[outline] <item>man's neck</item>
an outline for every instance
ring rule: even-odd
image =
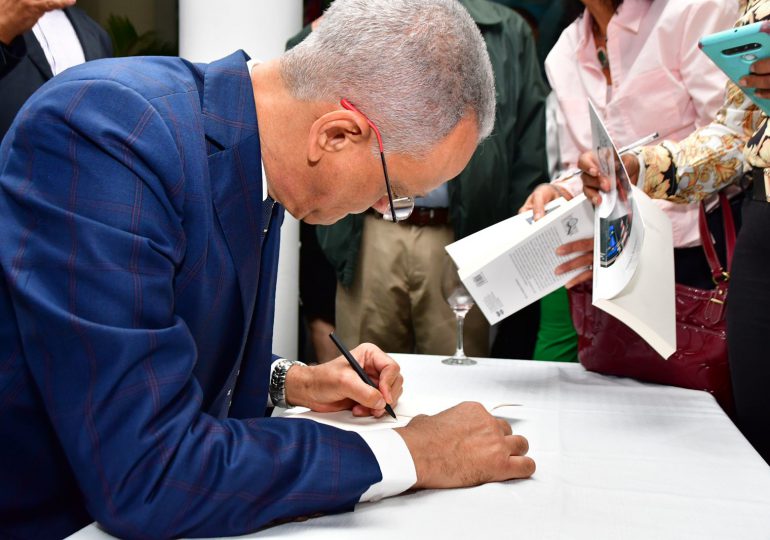
[[[334,108],[333,104],[322,102],[307,102],[296,99],[288,90],[281,75],[279,61],[272,61],[255,65],[251,71],[251,78],[257,112],[262,158],[268,180],[269,195],[283,206],[295,218],[302,219],[317,206],[319,197],[324,197],[324,184],[314,185],[313,180],[320,175],[316,172],[311,169],[318,164],[311,164],[308,157],[310,128],[315,121]]]
[[[298,151],[288,152],[285,148],[301,148],[301,132],[296,110],[291,111],[291,98],[280,75],[279,66],[277,60],[253,65],[250,73],[258,119],[261,152],[261,156],[266,174],[269,179],[268,190],[269,196],[283,205],[293,215],[295,206],[292,186],[285,179],[301,179],[301,155]]]

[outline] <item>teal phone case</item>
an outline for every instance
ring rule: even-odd
[[[699,45],[703,52],[736,84],[743,77],[750,74],[750,66],[758,60],[770,58],[770,21],[763,21],[705,36],[700,40]],[[770,115],[770,99],[756,98],[754,89],[741,87],[745,94],[766,113]]]

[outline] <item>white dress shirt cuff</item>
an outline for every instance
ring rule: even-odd
[[[417,481],[416,471],[412,457],[402,437],[395,431],[391,429],[384,429],[359,433],[372,451],[379,465],[383,480],[371,486],[361,497],[359,502],[377,501],[382,498],[397,495],[411,488]]]

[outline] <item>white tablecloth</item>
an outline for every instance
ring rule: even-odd
[[[527,436],[538,470],[531,479],[457,490],[421,491],[373,503],[359,504],[355,512],[282,525],[250,535],[255,538],[349,539],[384,540],[423,538],[440,540],[465,538],[502,539],[759,539],[770,539],[770,469],[725,415],[710,395],[697,391],[646,384],[589,373],[577,364],[484,359],[474,367],[444,366],[436,356],[396,355],[404,370],[406,392],[446,399],[521,403],[520,407],[507,408],[495,412],[511,422],[514,432]],[[92,525],[70,538],[93,540],[111,538]]]

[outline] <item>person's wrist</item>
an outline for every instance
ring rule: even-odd
[[[393,429],[404,441],[411,456],[414,464],[416,476],[416,481],[412,488],[415,489],[422,489],[431,486],[430,475],[430,458],[433,457],[430,452],[425,451],[421,442],[422,438],[414,426],[407,425],[407,426]]]
[[[299,363],[291,366],[288,370],[286,374],[284,394],[286,403],[295,406],[311,407],[311,401],[308,397],[312,394],[311,390],[313,383],[312,367]]]
[[[626,156],[623,156],[624,166],[625,166],[630,179],[631,183],[638,186],[639,180],[640,168],[640,161],[644,158],[641,158],[641,153],[631,153]]]
[[[282,359],[278,359],[273,364],[271,370],[269,384],[269,395],[272,403],[275,407],[288,408],[292,408],[298,404],[291,402],[287,395],[287,384],[290,372],[298,367],[305,367],[304,363],[297,361]]]

